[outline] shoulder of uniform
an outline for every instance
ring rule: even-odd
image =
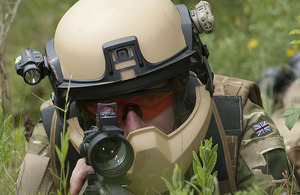
[[[231,77],[220,75],[215,74],[214,77],[214,84],[215,88],[213,96],[242,96],[242,101],[244,105],[249,98],[252,102],[262,106],[262,101],[259,87],[257,85],[255,82],[238,78]]]
[[[42,156],[49,156],[49,139],[46,133],[43,123],[39,122],[35,127],[33,131],[33,133],[29,141],[27,148],[27,152],[34,154],[36,154]]]

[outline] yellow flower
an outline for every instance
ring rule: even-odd
[[[292,57],[294,55],[295,51],[296,50],[286,50],[286,54],[288,57]]]
[[[251,39],[250,42],[249,41],[247,46],[249,50],[250,48],[250,50],[258,46],[259,45],[259,41],[256,39]]]

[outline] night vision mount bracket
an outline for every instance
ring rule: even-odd
[[[209,3],[205,1],[201,1],[194,7],[196,8],[195,10],[191,10],[190,13],[196,27],[200,35],[203,32],[207,34],[212,33],[214,28],[215,21],[211,11],[211,7]]]

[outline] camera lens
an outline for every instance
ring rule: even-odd
[[[99,168],[100,166],[102,170],[104,170],[114,169],[124,162],[124,160],[126,156],[127,150],[126,152],[126,147],[122,140],[117,138],[107,138],[102,140],[95,146],[94,157],[94,161],[97,165]]]
[[[108,177],[114,177],[119,176],[126,173],[130,168],[132,164],[134,156],[133,149],[129,142],[125,138],[120,136],[112,137],[102,133],[96,136],[92,141],[89,146],[88,153],[88,160],[96,172],[103,176]]]

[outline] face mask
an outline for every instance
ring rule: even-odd
[[[161,177],[163,177],[171,181],[172,175],[176,163],[180,166],[183,175],[186,172],[192,163],[193,158],[192,151],[198,152],[201,141],[205,137],[210,121],[212,111],[211,110],[211,98],[208,91],[205,90],[205,86],[196,87],[196,102],[195,107],[189,118],[177,129],[172,133],[167,135],[155,127],[147,127],[131,132],[127,138],[133,147],[135,155],[135,159],[132,168],[126,173],[131,181],[131,184],[126,188],[136,194],[158,194],[167,191],[167,187]]]

